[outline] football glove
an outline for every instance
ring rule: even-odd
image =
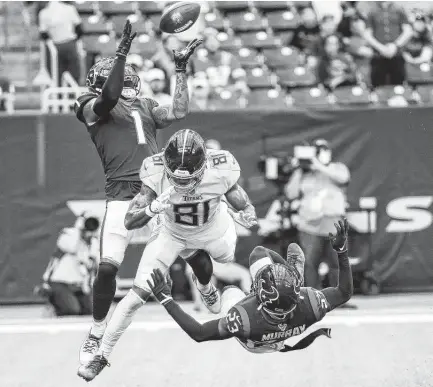
[[[171,279],[168,272],[165,279],[160,269],[154,269],[151,275],[152,281],[147,280],[147,283],[153,294],[156,300],[162,305],[166,304],[168,302],[172,301],[171,291],[172,283]]]
[[[241,211],[236,212],[229,208],[228,207],[228,212],[232,217],[235,222],[247,228],[250,228],[258,223],[257,219],[255,214],[249,212]]]
[[[334,223],[336,230],[336,234],[329,233],[329,238],[333,248],[337,253],[343,253],[347,251],[348,247],[348,233],[349,227],[348,223],[347,218],[344,217],[343,219],[338,221],[338,224]]]
[[[173,191],[174,191],[174,187],[170,186],[169,188],[165,190],[162,194],[152,201],[148,207],[150,214],[147,215],[153,216],[159,214],[167,209],[172,205],[168,203],[168,201]]]
[[[173,50],[174,59],[176,70],[176,72],[180,72],[185,73],[186,71],[187,64],[190,57],[198,46],[203,42],[203,39],[194,39],[188,44],[186,48],[180,51]]]
[[[129,20],[127,20],[124,27],[120,43],[116,51],[116,56],[125,59],[128,54],[133,40],[136,36],[136,33],[131,34],[132,32],[132,28],[131,24]]]

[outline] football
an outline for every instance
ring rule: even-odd
[[[179,2],[172,5],[165,10],[162,15],[160,21],[160,27],[161,31],[172,34],[181,32],[185,31],[191,27],[197,20],[199,16],[200,12],[200,5],[196,3],[192,2]]]

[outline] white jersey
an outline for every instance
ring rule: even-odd
[[[169,200],[172,206],[163,213],[163,223],[167,230],[175,236],[183,239],[208,237],[211,230],[213,238],[218,237],[215,232],[223,234],[228,226],[229,216],[227,211],[222,210],[221,201],[223,196],[238,180],[240,176],[240,168],[238,162],[230,152],[222,150],[207,150],[207,163],[202,180],[192,193],[184,194],[173,192]],[[158,196],[171,186],[163,167],[162,152],[144,160],[140,173],[140,177],[143,183],[154,191]]]

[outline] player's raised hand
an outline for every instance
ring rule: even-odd
[[[122,35],[121,40],[118,47],[116,52],[116,56],[119,56],[125,58],[128,54],[133,40],[136,36],[136,32],[132,34],[132,28],[131,24],[129,20],[126,20]]]
[[[172,300],[171,291],[171,280],[168,274],[166,280],[160,269],[154,269],[151,275],[152,281],[147,280],[147,283],[153,294],[156,299],[163,305],[168,302]]]
[[[193,39],[187,46],[187,47],[180,51],[173,50],[174,60],[176,68],[176,72],[186,72],[186,69],[188,61],[190,57],[194,52],[197,47],[203,42],[203,39]]]
[[[229,208],[228,207],[228,212],[232,217],[235,222],[247,228],[250,228],[258,223],[255,214],[249,213],[250,212],[240,211],[236,212]]]
[[[333,248],[338,253],[342,253],[347,251],[348,241],[348,233],[349,227],[348,222],[346,217],[343,217],[343,219],[338,221],[338,224],[334,223],[336,229],[336,233],[334,236],[331,232],[329,235],[329,238]]]
[[[170,207],[172,205],[168,202],[170,198],[170,197],[174,191],[174,188],[175,187],[171,186],[167,189],[160,195],[154,200],[151,203],[149,207],[151,212],[155,213],[153,214],[158,214],[164,211]]]

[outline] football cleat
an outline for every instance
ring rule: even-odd
[[[203,177],[207,162],[207,157],[205,143],[201,136],[195,131],[188,129],[184,129],[176,132],[168,141],[164,149],[163,156],[164,169],[170,182],[178,193],[185,193],[193,192],[195,188],[199,185]]]
[[[77,374],[82,378],[88,382],[94,379],[106,366],[110,366],[107,359],[102,355],[96,355],[88,364],[82,365],[79,368]]]
[[[222,305],[221,302],[221,297],[220,293],[213,283],[210,283],[211,290],[207,293],[203,293],[197,286],[198,281],[195,275],[192,275],[193,282],[194,282],[197,288],[200,293],[201,298],[203,302],[207,308],[211,313],[216,314],[220,313]]]
[[[89,363],[94,357],[99,349],[99,348],[101,344],[102,338],[99,338],[93,335],[89,332],[80,349],[79,358],[79,360],[82,365]]]

